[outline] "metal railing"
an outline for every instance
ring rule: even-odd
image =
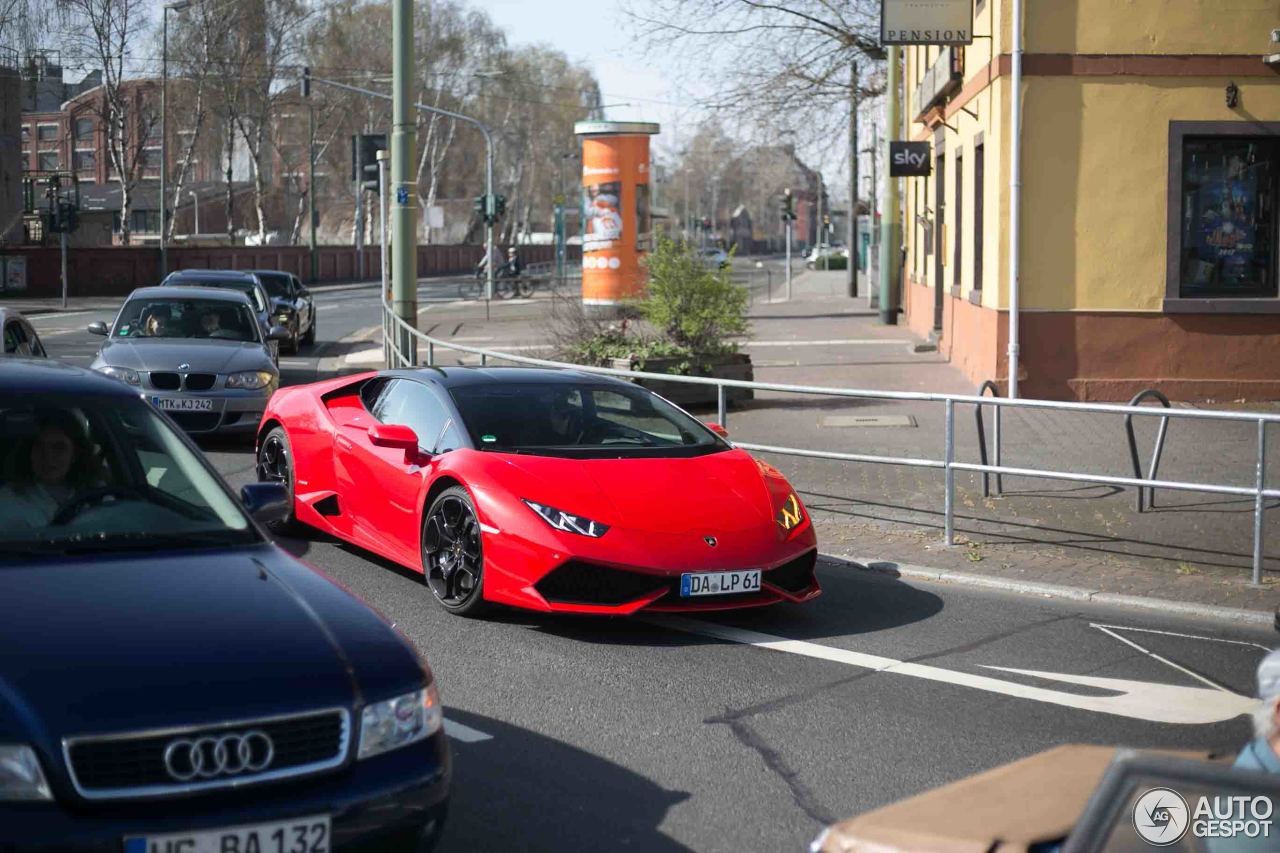
[[[1263,566],[1263,525],[1266,499],[1280,497],[1280,489],[1266,488],[1266,438],[1269,425],[1280,422],[1280,416],[1266,413],[1141,407],[1136,405],[1087,403],[920,392],[891,391],[797,385],[646,372],[572,364],[471,346],[428,336],[396,316],[384,299],[382,305],[385,362],[389,368],[418,366],[418,342],[426,344],[426,365],[435,365],[437,348],[479,356],[482,366],[494,361],[540,367],[575,370],[596,375],[716,387],[718,424],[728,427],[727,389],[734,388],[843,398],[935,403],[944,406],[944,454],[942,459],[899,457],[736,442],[735,446],[751,451],[839,461],[941,469],[944,477],[944,541],[947,546],[955,545],[954,517],[955,475],[956,471],[1025,477],[1155,490],[1161,489],[1254,498],[1252,584],[1261,585]],[[1018,467],[986,463],[984,441],[981,463],[960,462],[955,459],[955,406],[975,405],[981,423],[982,406],[993,407],[998,425],[1000,412],[1005,408],[1143,417],[1159,417],[1163,419],[1150,476],[1117,476],[1069,471]],[[1166,423],[1170,417],[1257,424],[1255,485],[1250,486],[1154,479]]]

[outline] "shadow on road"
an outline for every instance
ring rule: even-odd
[[[494,736],[492,740],[470,743],[453,740],[454,780],[450,813],[439,851],[540,851],[629,849],[673,853],[690,849],[662,834],[659,828],[669,808],[689,798],[688,792],[669,791],[630,770],[562,742],[489,718],[450,708],[446,712],[449,719]]]

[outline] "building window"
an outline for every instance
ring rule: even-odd
[[[130,231],[134,234],[153,234],[158,233],[159,217],[159,211],[145,210],[136,210],[130,210]],[[113,229],[116,234],[121,232],[121,219],[119,211],[113,214]],[[172,220],[172,210],[170,216]]]
[[[963,155],[957,150],[955,162],[955,182],[954,191],[955,195],[954,202],[955,214],[952,287],[960,288],[962,279],[961,270],[963,235],[963,219],[964,215],[963,200]]]
[[[1184,298],[1276,297],[1277,293],[1277,184],[1280,179],[1280,141],[1273,137],[1187,137],[1182,140],[1178,296]]]
[[[30,125],[25,124],[21,126],[21,140],[24,144],[28,142],[30,138]]]
[[[60,160],[58,151],[43,151],[38,153],[38,169],[41,171],[57,171],[60,167]]]
[[[84,172],[96,172],[96,152],[90,150],[85,151],[77,151],[73,152],[73,168],[77,173]]]
[[[974,150],[974,182],[975,186],[974,209],[974,232],[973,236],[974,246],[973,256],[974,270],[973,291],[980,293],[983,282],[984,227],[985,145],[977,145]]]
[[[94,127],[92,119],[86,118],[77,118],[74,123],[74,138],[78,146],[83,145],[92,145]]]
[[[56,141],[58,137],[58,126],[55,124],[39,124],[37,127],[37,137],[39,141],[44,142]]]

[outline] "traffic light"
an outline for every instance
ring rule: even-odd
[[[791,193],[790,187],[784,190],[781,207],[781,217],[783,221],[794,221],[796,217],[794,204],[795,200]]]
[[[385,150],[387,146],[387,134],[358,134],[352,136],[352,180],[361,182],[363,189],[378,192],[378,163],[376,157],[378,150]]]
[[[497,222],[505,214],[506,204],[505,196],[498,194],[491,195],[481,195],[474,198],[474,210],[487,225],[491,225]]]
[[[474,197],[474,209],[479,218],[487,223],[488,221],[487,196],[482,194]]]
[[[494,217],[494,221],[500,220],[505,215],[506,205],[506,199],[504,195],[499,194],[495,196],[493,213]]]

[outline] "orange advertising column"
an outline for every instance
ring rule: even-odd
[[[640,294],[645,286],[641,258],[649,250],[652,238],[650,212],[650,166],[649,137],[660,131],[655,123],[588,121],[575,124],[575,133],[582,138],[582,172],[584,225],[582,298],[585,305],[611,305]]]

